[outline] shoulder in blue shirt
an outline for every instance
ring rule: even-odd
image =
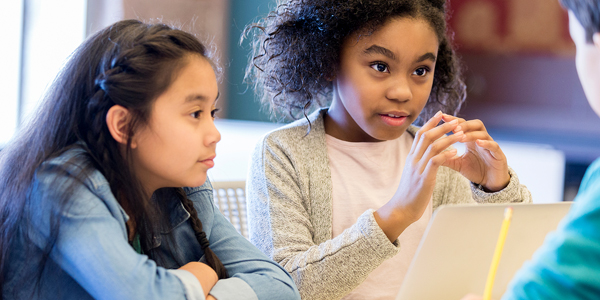
[[[588,169],[569,213],[561,223],[556,231],[548,235],[543,245],[515,276],[508,289],[503,299],[598,299],[600,295],[600,159],[597,159]]]

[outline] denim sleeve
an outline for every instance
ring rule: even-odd
[[[534,255],[531,261],[527,262],[517,273],[509,285],[502,300],[516,299],[597,299],[600,294],[600,229],[600,176],[600,161],[597,161],[588,171],[582,182],[579,192],[567,216],[560,224],[556,232],[549,234],[541,248]]]
[[[189,271],[176,269],[172,269],[167,271],[172,274],[178,277],[181,281],[185,289],[185,292],[187,299],[205,300],[204,293],[202,286],[199,283],[197,278]]]
[[[41,175],[35,183],[30,194],[33,226],[28,233],[34,243],[42,249],[46,247],[50,233],[50,216],[53,215],[60,221],[59,234],[50,254],[50,258],[73,279],[95,299],[204,299],[199,282],[191,280],[182,281],[186,274],[178,274],[158,266],[146,256],[138,254],[128,243],[125,225],[125,218],[107,185],[93,188],[104,189],[103,194],[79,182],[73,183],[73,179]],[[72,184],[73,190],[68,194],[69,204],[64,211],[57,209],[57,198],[55,190],[60,190],[63,184]],[[60,277],[52,279],[57,284],[61,284]],[[97,195],[105,195],[102,197],[113,199],[102,199]]]
[[[212,191],[204,191],[207,195],[201,203],[196,203],[202,206],[198,209],[199,217],[203,220],[203,214],[210,213],[215,214],[209,234],[210,247],[222,262],[230,275],[230,279],[220,280],[209,293],[219,300],[238,299],[278,299],[301,299],[298,291],[289,274],[279,265],[270,259],[236,231],[234,227],[219,211],[212,202]]]
[[[217,299],[239,299],[256,300],[258,299],[256,294],[249,284],[243,280],[235,277],[226,279],[219,280],[215,286],[211,289],[210,294],[214,296]]]

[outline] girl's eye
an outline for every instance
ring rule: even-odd
[[[379,72],[385,73],[389,72],[388,67],[386,64],[378,62],[379,63],[373,63],[370,67]]]
[[[198,117],[199,119],[200,115],[202,112],[203,111],[200,110],[196,111],[190,114],[191,117],[192,115],[192,117],[197,119]]]
[[[201,109],[190,114],[190,116],[196,119],[200,118],[202,112],[204,112]],[[215,117],[215,114],[220,110],[218,109],[215,109],[211,110],[211,116],[214,120]]]
[[[414,74],[421,77],[425,76],[429,71],[429,69],[424,67],[422,67],[417,69],[412,73]]]

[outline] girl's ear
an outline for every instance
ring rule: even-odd
[[[130,119],[130,114],[127,108],[119,105],[113,105],[109,110],[106,117],[106,121],[108,129],[111,135],[117,142],[121,144],[126,145],[128,140],[128,130]],[[131,147],[135,148],[133,140]]]
[[[592,37],[593,37],[593,42],[595,46],[598,49],[596,50],[600,50],[600,32],[595,32],[597,33],[594,33]]]

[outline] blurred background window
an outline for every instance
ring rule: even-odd
[[[481,119],[494,139],[504,141],[547,145],[563,153],[565,158],[563,200],[572,200],[577,191],[585,169],[596,158],[600,156],[600,120],[588,104],[578,79],[574,61],[575,49],[569,35],[567,14],[557,1],[539,0],[449,0],[451,15],[449,26],[455,33],[455,44],[464,64],[468,95],[466,104],[461,111],[463,117]],[[539,172],[539,184],[554,188],[550,182],[543,182],[543,173]],[[536,169],[536,161],[524,162]]]
[[[22,64],[22,72],[20,115],[20,120],[26,120],[36,107],[47,89],[69,56],[85,38],[86,18],[86,1],[76,0],[24,0]]]
[[[21,54],[23,14],[23,0],[14,0],[0,2],[0,28],[10,29],[5,31],[2,38],[3,44],[0,48],[0,57],[2,61],[2,72],[0,72],[0,90],[3,94],[0,98],[0,150],[13,134],[18,124],[21,68]]]

